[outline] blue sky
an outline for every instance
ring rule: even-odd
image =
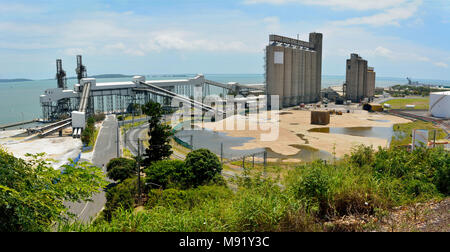
[[[0,78],[22,77],[35,79],[52,78],[55,73],[55,58],[63,58],[63,66],[70,76],[74,75],[75,55],[82,54],[90,74],[115,73],[134,74],[193,73],[264,73],[264,48],[268,41],[268,35],[273,33],[293,37],[299,36],[306,40],[310,32],[320,32],[324,34],[324,48],[323,71],[324,75],[345,75],[345,61],[351,53],[358,53],[369,61],[369,65],[375,67],[378,76],[450,80],[450,1],[446,0],[223,0],[159,0],[133,1],[119,0],[107,1],[101,0],[53,1],[12,1],[0,0]]]

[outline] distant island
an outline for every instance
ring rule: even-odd
[[[109,78],[130,78],[134,76],[135,75],[130,75],[114,74],[103,74],[99,75],[87,76],[90,78],[102,79]],[[67,79],[77,79],[77,77],[70,77]]]
[[[33,81],[30,79],[0,79],[0,83],[5,83],[18,82],[22,82]]]

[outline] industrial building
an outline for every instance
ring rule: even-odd
[[[279,96],[279,108],[295,106],[303,103],[309,103],[318,102],[320,99],[322,68],[322,47],[323,35],[320,33],[310,33],[309,42],[299,40],[275,35],[269,35],[269,44],[266,48],[266,91],[267,95],[275,95]],[[268,99],[268,107],[272,109],[271,99]]]
[[[134,104],[144,104],[151,100],[161,103],[164,107],[170,107],[172,99],[187,104],[205,111],[220,113],[224,112],[202,103],[204,98],[213,95],[213,89],[224,98],[229,92],[241,95],[257,94],[265,92],[263,85],[245,85],[233,82],[233,83],[224,84],[205,79],[204,75],[198,75],[194,78],[171,80],[154,80],[148,81],[142,76],[136,76],[130,81],[100,83],[94,78],[87,78],[86,68],[82,63],[82,57],[77,55],[77,67],[76,71],[78,80],[73,89],[67,89],[66,73],[63,69],[61,60],[57,59],[57,88],[47,89],[44,94],[40,96],[40,101],[43,112],[43,120],[55,123],[42,130],[42,137],[71,126],[73,127],[75,137],[79,137],[85,125],[87,116],[102,113],[123,113],[133,111]],[[200,91],[201,100],[197,101],[193,99],[196,92]]]
[[[430,110],[431,114],[433,117],[449,119],[450,117],[450,91],[449,91],[444,92],[430,93]]]
[[[361,102],[364,98],[368,98],[369,100],[374,97],[375,93],[375,84],[376,74],[373,67],[368,67],[368,62],[361,57],[357,54],[351,54],[351,58],[347,60],[346,69],[346,82],[344,85],[346,99],[357,103]]]

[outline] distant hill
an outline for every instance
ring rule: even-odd
[[[102,79],[109,78],[130,78],[134,76],[135,75],[130,75],[114,74],[103,74],[99,75],[87,76],[90,78]],[[77,77],[69,77],[71,78],[67,78],[70,79],[77,79]]]
[[[0,83],[13,82],[20,82],[33,81],[30,79],[0,79]]]

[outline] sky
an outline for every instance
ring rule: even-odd
[[[357,53],[369,61],[369,65],[375,68],[378,76],[424,79],[450,80],[450,1],[446,0],[227,0],[69,0],[34,0],[22,1],[0,0],[0,78],[19,78],[46,79],[55,77],[55,60],[60,57],[69,76],[75,76],[76,55],[81,53],[89,75],[110,73],[133,74],[181,74],[185,73],[222,74],[264,74],[264,49],[268,42],[269,33],[307,40],[310,32],[321,32],[324,37],[323,75],[345,75],[345,62],[351,53]]]

